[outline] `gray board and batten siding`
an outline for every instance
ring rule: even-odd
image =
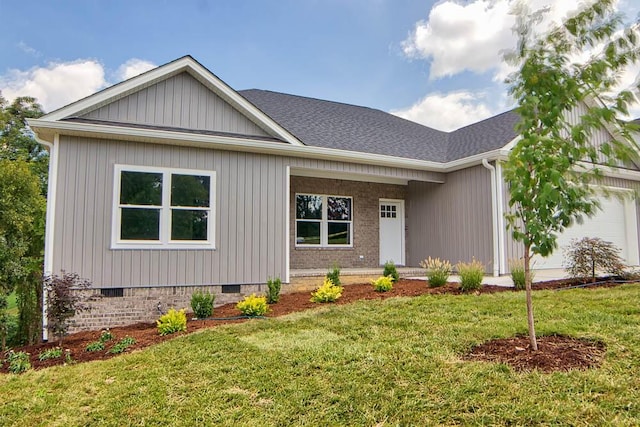
[[[264,283],[268,276],[286,278],[288,237],[286,233],[288,170],[333,171],[336,175],[349,174],[405,180],[442,181],[442,174],[415,170],[340,162],[198,148],[65,136],[59,140],[59,167],[52,271],[69,271],[91,280],[95,287],[146,287],[179,285]],[[216,171],[216,186],[213,205],[215,212],[215,250],[199,249],[111,249],[114,168],[115,164]]]

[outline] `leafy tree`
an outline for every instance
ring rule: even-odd
[[[52,332],[59,340],[59,345],[62,346],[62,342],[73,322],[73,317],[78,313],[90,309],[90,306],[86,303],[91,297],[87,295],[85,291],[91,287],[91,283],[85,279],[81,279],[76,273],[67,273],[63,271],[61,276],[55,275],[49,275],[44,278],[44,288],[48,298],[48,305],[47,309],[48,325]]]
[[[44,113],[33,97],[19,97],[10,103],[0,95],[0,287],[6,291],[16,290],[19,313],[18,324],[18,334],[20,342],[34,342],[39,336],[41,296],[41,277],[44,240],[45,199],[47,186],[48,156],[47,152],[34,138],[26,123],[26,119],[40,117]]]
[[[631,125],[617,118],[628,113],[628,105],[636,100],[632,91],[615,91],[621,71],[627,66],[638,61],[637,26],[625,25],[621,16],[614,12],[614,0],[597,0],[557,26],[542,34],[536,34],[536,26],[545,12],[531,13],[521,4],[516,12],[517,23],[515,29],[519,37],[518,49],[504,58],[519,69],[507,79],[511,94],[518,103],[517,111],[522,118],[516,128],[521,138],[510,153],[504,169],[510,192],[510,212],[506,216],[514,239],[523,243],[528,323],[531,348],[537,351],[531,290],[531,259],[534,254],[548,256],[557,247],[556,236],[576,221],[594,214],[599,207],[590,184],[602,177],[602,167],[619,165],[634,159],[637,147],[631,134]],[[596,132],[608,128],[618,129],[612,140],[597,146],[590,142]],[[580,104],[587,105],[577,120],[570,118]],[[590,58],[580,63],[576,61],[585,52],[592,52]]]

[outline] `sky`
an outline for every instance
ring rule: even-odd
[[[510,70],[502,62],[503,52],[515,47],[516,41],[511,29],[515,18],[509,13],[515,0],[328,0],[84,0],[78,1],[0,0],[0,14],[4,33],[0,41],[0,93],[7,99],[28,95],[36,97],[46,111],[51,111],[125,79],[188,54],[236,90],[257,88],[375,108],[442,130],[449,131],[487,118],[514,107],[503,81]],[[580,0],[528,0],[533,9],[549,5],[549,20],[558,21],[577,8]],[[638,0],[617,0],[617,8],[631,20],[640,15]],[[623,76],[624,84],[632,84],[640,75],[639,65],[628,70]],[[640,107],[636,106],[631,114],[640,118]]]

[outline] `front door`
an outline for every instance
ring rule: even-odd
[[[404,200],[379,199],[379,243],[380,265],[392,260],[396,265],[404,265],[405,261],[404,256]]]

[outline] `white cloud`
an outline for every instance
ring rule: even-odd
[[[105,67],[95,59],[79,59],[71,62],[52,62],[42,67],[35,67],[25,71],[19,70],[11,70],[4,75],[0,75],[0,91],[6,99],[11,100],[20,96],[31,96],[36,98],[46,111],[51,111],[90,95],[125,78],[129,78],[154,67],[152,63],[137,59],[130,60],[120,66],[115,74],[115,81],[107,81]]]
[[[427,20],[417,22],[412,33],[402,44],[403,52],[407,57],[431,60],[430,78],[435,79],[460,73],[466,70],[481,73],[491,70],[497,70],[495,80],[502,80],[508,73],[508,68],[503,67],[502,52],[516,48],[516,38],[512,31],[515,19],[510,13],[517,0],[477,0],[466,3],[462,3],[456,0],[447,0],[438,4],[431,9]],[[579,0],[529,0],[526,5],[533,11],[548,7],[545,19],[540,25],[545,28],[552,23],[558,23],[569,14],[585,3]]]
[[[472,123],[474,123],[492,116],[497,113],[490,108],[486,103],[486,94],[481,92],[457,91],[445,94],[430,94],[410,107],[402,110],[391,111],[391,114],[437,129],[445,131],[451,131]]]
[[[132,58],[127,61],[118,68],[116,75],[120,80],[126,80],[136,76],[152,69],[157,66],[151,62],[144,60],[136,58]]]

